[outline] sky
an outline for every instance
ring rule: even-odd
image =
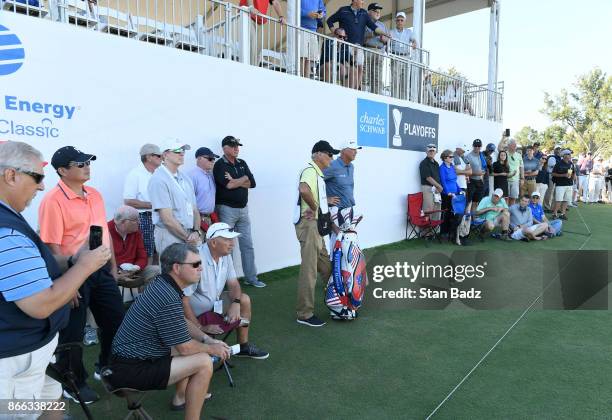
[[[547,117],[539,112],[543,105],[544,92],[557,93],[564,89],[570,89],[577,76],[589,72],[593,67],[598,67],[608,74],[612,75],[612,23],[612,0],[501,0],[498,80],[505,83],[503,125],[515,133],[524,126],[529,125],[540,130],[551,124]],[[471,81],[477,84],[487,83],[490,8],[481,10],[426,24],[424,28],[423,47],[431,52],[430,64],[433,69],[455,67]]]

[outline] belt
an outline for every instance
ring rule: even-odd
[[[146,211],[141,212],[141,214],[146,214],[147,213],[152,214],[152,211],[144,210]]]
[[[407,53],[393,53],[393,55],[403,56],[407,56],[409,54]]]
[[[525,180],[529,181],[534,180],[537,178],[534,176],[530,176],[532,177],[525,177]]]
[[[205,217],[210,217],[212,213],[207,214],[205,213],[200,213],[200,216]]]

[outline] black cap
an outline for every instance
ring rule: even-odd
[[[482,141],[479,139],[475,139],[473,142],[473,147],[482,147]]]
[[[539,142],[535,142],[534,141],[533,146],[540,146],[540,143]]]
[[[96,160],[96,156],[91,154],[86,154],[72,146],[66,146],[57,150],[53,155],[51,160],[51,164],[56,170],[61,167],[68,167],[71,162],[86,162],[92,160]]]
[[[229,135],[225,137],[224,137],[222,141],[222,146],[242,146],[241,142],[240,144],[240,139],[235,138],[234,136]]]
[[[324,140],[319,140],[321,141],[316,142],[313,147],[312,149],[312,153],[321,152],[325,152],[329,153],[336,154],[340,153],[340,150],[334,149],[328,142]]]
[[[382,10],[383,8],[382,6],[377,3],[370,3],[368,6],[367,10],[369,11],[376,10]]]
[[[197,158],[201,156],[205,156],[210,157],[219,158],[219,156],[213,153],[209,148],[205,147],[201,147],[197,149],[195,153],[195,158]]]

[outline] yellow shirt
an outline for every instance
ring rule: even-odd
[[[305,183],[309,186],[313,196],[315,202],[319,207],[319,197],[317,185],[317,177],[324,177],[321,169],[317,166],[315,162],[311,160],[309,164],[302,172],[299,183]],[[301,213],[299,214],[303,215],[306,210],[310,208],[306,202],[302,198],[300,207]],[[315,218],[319,217],[318,216],[318,212],[315,212]]]

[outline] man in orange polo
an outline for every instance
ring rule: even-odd
[[[103,233],[103,244],[112,249],[103,199],[99,192],[93,188],[84,185],[90,178],[90,163],[96,159],[96,155],[86,154],[71,146],[65,146],[56,151],[50,161],[60,178],[58,184],[45,195],[39,207],[40,236],[55,255],[72,256],[88,241],[90,226],[95,225],[102,227]],[[60,332],[59,343],[82,342],[88,306],[101,330],[101,351],[97,368],[107,365],[113,338],[122,321],[124,314],[122,299],[115,280],[116,267],[113,256],[112,263],[107,264],[88,278],[74,298],[68,326]],[[74,353],[71,365],[75,373],[81,397],[88,403],[96,401],[99,397],[86,383],[87,374],[82,359],[82,350]],[[64,389],[64,396],[77,401],[70,391]],[[64,357],[57,362],[67,365],[69,361]]]

